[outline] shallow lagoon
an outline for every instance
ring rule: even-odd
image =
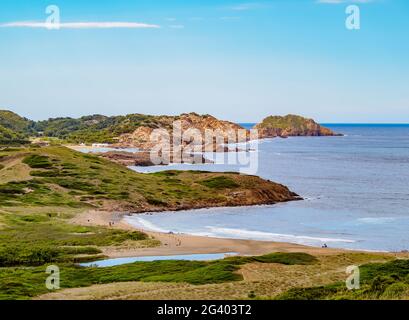
[[[179,255],[163,256],[155,256],[133,257],[119,258],[102,260],[88,263],[83,263],[79,265],[87,267],[109,267],[126,264],[137,262],[150,262],[154,261],[175,260],[200,261],[208,261],[222,259],[228,256],[236,255],[236,253],[231,252],[229,253],[202,254]]]

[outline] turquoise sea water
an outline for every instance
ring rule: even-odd
[[[208,209],[147,215],[136,215],[128,219],[136,225],[155,230],[179,232],[210,236],[249,239],[284,241],[319,246],[324,244],[333,247],[373,250],[398,251],[409,249],[409,125],[404,125],[330,124],[331,129],[346,135],[342,137],[297,137],[285,139],[268,139],[259,144],[259,168],[256,175],[287,185],[290,189],[304,197],[304,201],[294,202],[268,206]],[[133,168],[138,171],[147,172],[171,169],[189,169],[215,171],[231,171],[238,170],[239,166],[219,164],[207,164],[205,165],[176,165],[161,167]]]

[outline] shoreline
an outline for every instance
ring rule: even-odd
[[[354,253],[367,252],[363,250],[354,250],[338,248],[325,248],[282,242],[267,241],[240,239],[221,238],[174,233],[165,233],[138,228],[125,221],[124,217],[130,214],[126,212],[92,211],[86,211],[73,218],[71,221],[76,224],[87,226],[93,226],[97,225],[130,231],[138,231],[146,233],[151,239],[160,241],[160,245],[155,247],[137,248],[129,246],[123,247],[109,247],[103,248],[103,254],[109,258],[107,259],[118,258],[148,256],[161,256],[193,254],[208,254],[234,252],[240,255],[261,255],[276,252],[302,252],[314,255],[326,255],[356,252]],[[393,252],[378,252],[383,254],[395,254]]]

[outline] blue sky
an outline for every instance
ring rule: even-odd
[[[68,0],[1,0],[0,7],[0,107],[10,109],[35,120],[59,116],[78,116],[97,113],[110,115],[131,113],[176,114],[187,112],[209,113],[223,119],[241,122],[257,122],[267,115],[294,113],[312,117],[322,122],[409,122],[409,2],[405,0],[290,0],[262,1],[134,0],[100,1]],[[62,27],[59,31],[31,27],[27,22],[44,23],[46,18],[45,7],[53,4],[60,7]],[[361,29],[352,31],[345,28],[346,6],[356,3],[361,10]],[[130,26],[122,28],[85,28],[77,25],[81,23],[119,22]],[[145,27],[131,27],[135,23],[142,23]]]

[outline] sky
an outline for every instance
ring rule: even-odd
[[[325,123],[409,123],[409,0],[277,0],[273,1],[193,0],[1,0],[0,5],[0,109],[8,109],[35,120],[64,116],[77,117],[90,114],[116,115],[133,113],[156,114],[178,114],[192,111],[202,114],[211,114],[222,119],[238,122],[257,122],[269,115],[301,114]],[[356,5],[360,11],[360,29],[351,30],[346,27],[346,7]],[[60,30],[48,29],[46,7],[56,5],[60,13]]]

